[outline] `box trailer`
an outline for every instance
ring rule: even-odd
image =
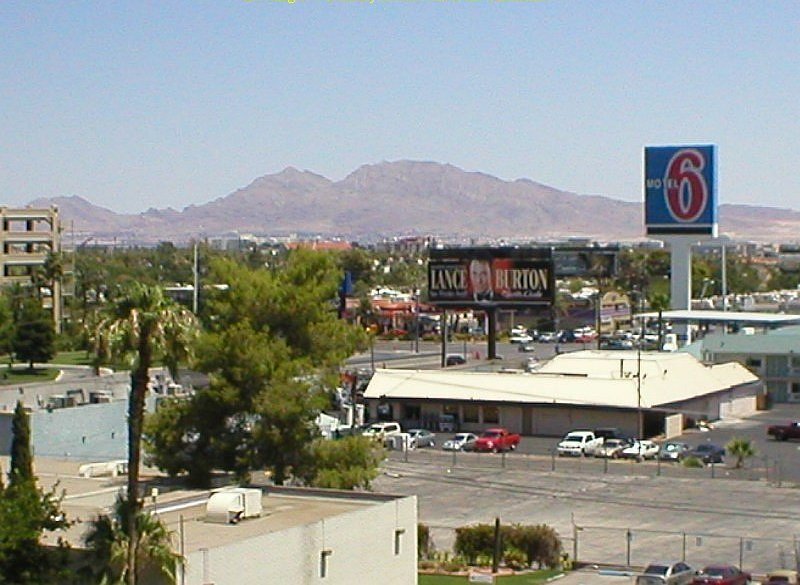
[[[262,514],[262,493],[260,489],[246,488],[223,488],[212,493],[207,503],[206,512],[206,521],[210,522],[235,524],[244,518],[257,517]]]

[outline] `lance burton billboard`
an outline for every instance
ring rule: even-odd
[[[696,146],[645,147],[645,222],[647,235],[703,234],[717,236],[717,207],[715,149],[713,145]]]
[[[552,304],[555,281],[551,249],[517,248],[453,248],[449,249],[431,249],[428,267],[428,289],[430,302],[441,306],[462,308],[544,306]]]

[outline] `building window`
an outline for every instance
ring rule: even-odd
[[[791,369],[796,370],[800,370],[800,356],[791,356],[790,361],[790,365]]]
[[[749,368],[756,369],[760,369],[762,366],[762,360],[759,358],[747,358],[746,362],[746,366]]]
[[[499,408],[496,406],[483,406],[483,423],[499,423]]]
[[[476,405],[470,405],[464,405],[463,410],[463,418],[465,423],[479,423],[479,407]]]
[[[791,395],[793,400],[800,400],[800,383],[794,382],[792,383],[791,384],[790,389]]]

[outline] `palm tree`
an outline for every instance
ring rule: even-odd
[[[165,296],[161,288],[134,283],[126,287],[120,296],[113,301],[94,331],[95,350],[98,356],[104,355],[129,361],[131,368],[131,394],[129,400],[128,425],[128,470],[127,493],[130,504],[127,508],[127,561],[126,582],[130,585],[138,583],[136,567],[138,539],[136,519],[141,507],[138,497],[144,405],[149,381],[149,370],[155,358],[163,357],[174,379],[178,377],[177,367],[178,359],[187,357],[191,349],[191,342],[198,331],[197,320],[191,312],[178,306]]]
[[[100,573],[90,576],[103,583],[123,583],[128,575],[127,551],[130,540],[128,534],[126,519],[129,513],[129,501],[120,495],[117,499],[112,514],[99,516],[92,523],[84,539],[87,547],[93,552],[88,570],[94,573],[93,568],[100,567]],[[157,517],[139,510],[136,516],[137,553],[136,572],[149,582],[159,582],[176,583],[177,569],[184,559],[172,549],[172,534]]]
[[[739,438],[733,437],[726,446],[727,452],[736,457],[735,469],[740,469],[743,465],[745,459],[754,456],[756,453],[751,440]]]
[[[670,303],[670,298],[668,294],[658,292],[651,295],[649,300],[650,308],[658,312],[658,348],[660,352],[664,346],[663,333],[663,311],[669,309]]]

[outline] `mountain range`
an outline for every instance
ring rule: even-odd
[[[469,172],[449,164],[415,161],[395,161],[361,166],[339,182],[312,172],[289,167],[278,173],[259,177],[243,188],[202,205],[191,205],[181,210],[153,208],[138,214],[119,214],[75,196],[37,199],[28,204],[35,207],[58,205],[64,228],[84,240],[111,241],[144,244],[168,240],[178,243],[197,238],[242,234],[335,238],[369,242],[385,237],[408,235],[434,235],[444,240],[507,241],[543,240],[570,237],[586,237],[604,241],[643,239],[643,204],[603,196],[571,193],[527,179],[508,181],[480,172]],[[788,209],[728,204],[720,206],[720,233],[737,240],[793,241],[800,232],[800,212]]]

